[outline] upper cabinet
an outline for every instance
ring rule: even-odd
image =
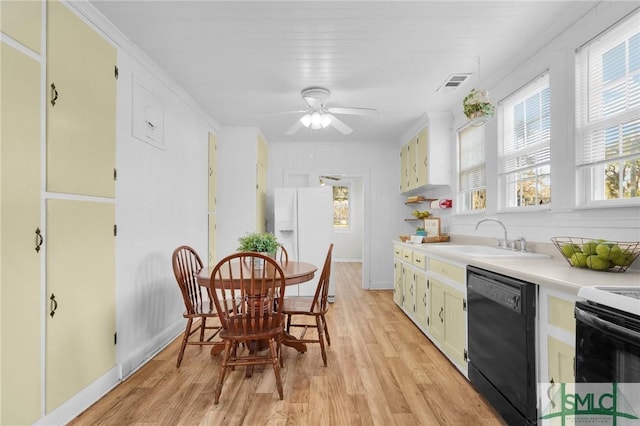
[[[450,113],[431,113],[427,124],[405,144],[401,147],[400,158],[400,192],[405,193],[418,192],[432,186],[449,185],[452,180],[449,166],[452,152],[451,131],[452,117]]]
[[[41,54],[41,34],[42,2],[38,1],[0,1],[0,31],[31,50],[37,54]]]
[[[115,197],[115,159],[117,52],[114,47],[60,2],[47,2],[47,172],[46,183],[47,191],[52,192],[105,197]]]

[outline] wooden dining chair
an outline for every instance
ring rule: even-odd
[[[331,269],[333,244],[330,244],[314,296],[310,297],[293,296],[284,298],[282,311],[286,318],[286,327],[287,333],[291,333],[291,328],[303,328],[298,340],[300,343],[319,343],[323,361],[326,368],[327,360],[324,338],[330,346],[330,338],[325,315],[328,310],[328,295]],[[306,332],[311,328],[316,329],[317,338],[309,337],[305,338]],[[315,324],[308,322],[310,317],[314,319]]]
[[[214,404],[218,404],[226,373],[228,368],[234,370],[236,366],[272,365],[274,371],[279,398],[283,400],[283,389],[280,371],[280,349],[283,332],[283,313],[274,307],[282,305],[285,288],[285,277],[283,271],[273,258],[254,252],[239,252],[223,258],[213,269],[210,281],[215,305],[222,324],[220,336],[225,345],[221,363],[219,376],[214,395]],[[262,344],[269,349],[265,351],[259,350]]]
[[[283,245],[280,245],[277,250],[275,258],[281,262],[281,263],[286,264],[288,263],[289,259],[288,253],[286,249]]]
[[[206,288],[202,287],[197,283],[196,274],[203,266],[202,260],[193,248],[185,245],[175,249],[172,256],[173,271],[183,297],[185,308],[183,316],[187,321],[177,362],[177,369],[181,365],[186,345],[211,345],[220,344],[220,341],[213,341],[214,337],[219,334],[221,329],[221,325],[207,325],[207,320],[218,317],[210,292]],[[199,331],[199,340],[190,340],[191,335]],[[205,330],[212,330],[211,335],[205,336]]]

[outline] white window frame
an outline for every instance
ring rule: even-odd
[[[632,206],[640,205],[640,196],[627,198],[605,199],[605,171],[607,166],[617,163],[619,172],[625,161],[640,161],[640,143],[625,145],[623,137],[619,135],[614,154],[606,148],[605,131],[621,134],[625,128],[632,129],[632,135],[637,136],[640,132],[640,69],[629,70],[628,41],[634,36],[639,38],[637,24],[640,12],[635,12],[577,50],[576,55],[576,167],[577,197],[576,204],[580,207],[599,207]],[[625,51],[624,76],[603,83],[598,70],[602,69],[603,55],[623,43]],[[624,107],[619,111],[607,111],[601,107],[605,106],[601,100],[607,90],[624,94]],[[625,154],[623,148],[631,149]],[[591,98],[590,94],[599,95]]]
[[[467,214],[474,213],[481,213],[486,211],[487,202],[486,198],[487,194],[486,181],[486,161],[485,134],[483,126],[466,125],[458,130],[457,135],[457,143],[458,147],[457,158],[457,184],[458,192],[457,213]],[[483,208],[474,209],[473,201],[475,192],[484,190],[485,199]],[[473,132],[468,141],[468,145],[463,148],[463,137],[468,132]]]
[[[538,211],[551,209],[551,199],[545,204],[528,205],[524,206],[518,205],[518,183],[526,181],[531,179],[521,179],[521,174],[527,172],[534,172],[534,179],[547,179],[551,189],[551,95],[548,69],[533,80],[522,87],[506,98],[500,101],[498,105],[499,113],[499,128],[500,140],[498,157],[499,197],[499,210],[504,211]],[[548,128],[537,143],[529,143],[521,147],[514,147],[510,140],[514,132],[513,123],[513,108],[545,90],[549,90],[549,108],[548,115],[544,116],[544,120],[548,120]],[[536,190],[536,198],[541,194]],[[534,159],[534,163],[530,163],[530,159]]]

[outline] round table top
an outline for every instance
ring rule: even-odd
[[[286,286],[299,284],[310,280],[314,277],[317,267],[309,263],[294,261],[290,261],[286,262],[276,261],[281,268],[285,276],[285,282]],[[200,270],[197,275],[198,284],[209,287],[210,283],[211,273],[213,272],[214,266],[210,267],[205,267]],[[223,276],[226,275],[223,270]]]

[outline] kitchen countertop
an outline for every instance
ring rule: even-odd
[[[424,252],[428,255],[475,266],[520,279],[535,284],[576,295],[580,288],[586,286],[606,285],[617,286],[640,286],[640,271],[629,268],[624,272],[605,272],[571,267],[566,260],[558,255],[558,257],[540,258],[525,258],[521,257],[507,258],[486,257],[480,258],[449,251],[440,250],[436,247],[449,243],[426,244],[413,244],[394,241],[395,244]],[[635,262],[640,262],[639,258]]]

